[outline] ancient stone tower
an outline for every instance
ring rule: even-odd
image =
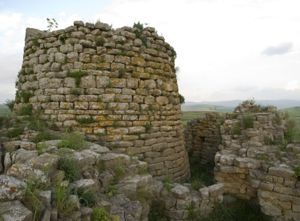
[[[17,82],[16,111],[28,110],[39,111],[41,117],[61,128],[71,127],[106,145],[115,151],[137,156],[149,163],[150,172],[155,176],[160,177],[168,176],[176,180],[182,180],[189,176],[189,166],[183,139],[182,126],[180,120],[181,115],[179,94],[174,66],[175,52],[171,46],[150,27],[145,28],[138,24],[134,28],[126,27],[114,30],[106,24],[98,22],[94,24],[79,22],[74,22],[74,25],[62,30],[47,32],[27,28],[25,43],[23,63]]]

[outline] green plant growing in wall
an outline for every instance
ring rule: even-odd
[[[7,137],[12,138],[18,137],[23,133],[24,129],[23,127],[18,126],[13,128],[8,130],[6,134]]]
[[[59,36],[59,40],[62,44],[66,44],[65,43],[67,36],[64,34],[63,34]]]
[[[152,126],[150,122],[147,122],[144,127],[145,127],[145,129],[147,133],[151,131],[150,130],[152,129]]]
[[[169,192],[171,190],[172,186],[171,178],[168,176],[166,176],[163,180],[163,185]]]
[[[40,45],[40,43],[39,43],[37,38],[34,38],[32,41],[33,46],[39,47]]]
[[[185,99],[183,95],[179,94],[179,96],[180,104],[181,104],[185,103]]]
[[[31,104],[23,104],[19,110],[18,111],[18,115],[23,116],[27,116],[25,115],[29,116],[32,115],[33,108]]]
[[[68,72],[67,76],[70,77],[71,77],[75,79],[75,83],[78,88],[80,85],[81,79],[82,77],[87,75],[87,73],[81,70],[77,71],[71,72]]]
[[[56,28],[58,28],[58,24],[56,20],[57,19],[51,18],[46,18],[47,24],[47,31],[49,32]]]
[[[22,91],[17,94],[20,96],[20,97],[22,101],[22,102],[27,103],[29,102],[29,100],[33,95],[33,93],[29,91]]]
[[[18,77],[23,76],[21,75],[26,75],[25,71],[26,70],[22,69],[18,72]]]
[[[113,170],[114,174],[114,183],[120,182],[119,181],[120,179],[124,177],[125,173],[126,172],[124,167],[119,163],[115,166],[114,166]]]
[[[71,90],[71,94],[74,95],[78,96],[81,95],[81,91],[80,88],[72,88]]]
[[[147,39],[145,35],[143,33],[144,29],[144,25],[142,23],[138,22],[136,23],[134,23],[133,28],[135,29],[134,32],[135,33],[137,38],[139,38],[142,42],[144,46],[147,46]]]
[[[242,118],[242,124],[244,129],[253,128],[254,124],[254,120],[253,116],[249,115],[244,115]]]

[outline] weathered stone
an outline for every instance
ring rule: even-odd
[[[13,200],[22,198],[25,192],[26,184],[22,181],[13,177],[5,175],[0,175],[0,201]]]
[[[30,166],[29,165],[16,163],[17,164],[13,164],[9,169],[8,168],[7,175],[15,177],[21,180],[25,180],[28,178],[30,178],[34,180],[39,180],[40,182],[45,184],[46,183],[49,181],[47,177],[43,171],[38,169],[35,169]]]
[[[175,196],[176,198],[183,199],[187,197],[187,196],[190,192],[188,188],[182,185],[178,184],[170,190]]]
[[[77,189],[90,190],[88,191],[96,192],[98,189],[98,185],[96,181],[92,179],[81,179],[77,181],[76,180],[73,184],[72,182],[72,187],[73,187]]]
[[[32,212],[25,207],[20,201],[10,201],[8,202],[0,202],[1,214],[2,219],[5,221],[32,221]]]

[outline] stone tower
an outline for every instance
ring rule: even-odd
[[[189,165],[182,132],[180,102],[174,65],[175,51],[162,37],[157,35],[155,29],[150,27],[144,28],[138,23],[134,28],[124,27],[114,30],[109,25],[98,22],[94,24],[77,21],[74,25],[62,30],[47,32],[27,28],[25,43],[23,63],[18,78],[16,100],[16,110],[32,107],[33,111],[39,111],[41,117],[61,128],[71,127],[76,130],[83,132],[92,139],[104,144],[115,151],[139,157],[148,163],[150,171],[156,177],[163,177],[167,176],[177,181],[183,180],[189,176]]]

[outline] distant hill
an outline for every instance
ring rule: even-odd
[[[202,102],[187,102],[182,105],[182,110],[185,111],[212,111],[225,112],[229,112],[231,111],[243,101],[241,100],[231,100],[229,101],[218,101],[212,102],[214,101]],[[272,105],[278,107],[279,109],[292,108],[290,107],[300,106],[300,100],[256,100],[256,103],[259,104],[263,106],[267,106]]]
[[[8,116],[6,115],[10,114],[10,112],[9,108],[5,105],[4,104],[0,104],[0,116]]]

